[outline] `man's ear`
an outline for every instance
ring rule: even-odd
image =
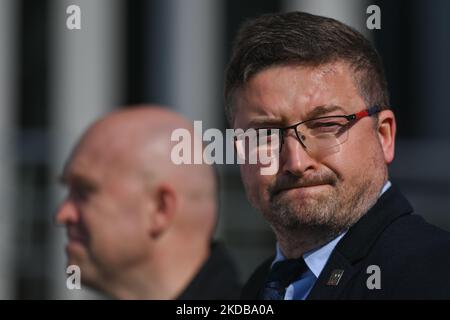
[[[160,184],[156,189],[154,196],[155,206],[155,210],[151,217],[151,222],[150,231],[152,237],[157,237],[164,233],[168,229],[172,223],[175,216],[177,205],[177,199],[175,190],[170,185],[164,184]]]
[[[383,151],[386,164],[390,164],[393,160],[395,155],[395,146],[396,126],[396,122],[394,113],[390,110],[382,110],[378,115],[378,121],[377,134]]]

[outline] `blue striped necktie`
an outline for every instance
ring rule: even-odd
[[[301,274],[305,272],[308,268],[302,257],[298,259],[289,259],[280,261],[275,263],[272,268],[267,278],[264,286],[260,293],[260,299],[267,300],[283,300],[285,295],[286,288],[293,282],[300,277]]]

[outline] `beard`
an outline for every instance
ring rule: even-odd
[[[271,225],[278,237],[290,234],[309,233],[315,234],[318,240],[324,240],[331,239],[348,229],[358,221],[360,217],[368,211],[377,201],[381,188],[386,176],[386,169],[373,159],[371,170],[362,170],[366,174],[357,175],[358,180],[346,181],[329,169],[310,175],[301,177],[290,175],[280,176],[268,190],[269,198],[269,210],[262,212]],[[307,188],[297,197],[291,191],[282,191],[291,188],[306,187],[315,185],[325,185],[318,190],[313,191]],[[373,175],[374,169],[377,174]]]

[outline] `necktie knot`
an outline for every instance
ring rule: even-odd
[[[275,263],[272,267],[267,278],[263,289],[261,293],[261,298],[265,300],[281,300],[284,298],[286,287],[291,283],[295,281],[303,273],[308,269],[302,257],[298,259],[289,259],[280,261]]]

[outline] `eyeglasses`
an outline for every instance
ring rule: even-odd
[[[293,125],[281,128],[255,128],[250,133],[240,134],[236,136],[236,145],[238,154],[241,158],[246,159],[257,152],[267,152],[271,154],[275,151],[280,152],[284,143],[284,138],[288,130],[293,129],[298,140],[305,150],[312,155],[316,155],[321,152],[331,150],[345,142],[348,137],[348,129],[362,118],[371,116],[381,111],[381,107],[377,106],[372,107],[350,115],[324,116],[300,122]],[[245,144],[246,137],[249,143]]]

